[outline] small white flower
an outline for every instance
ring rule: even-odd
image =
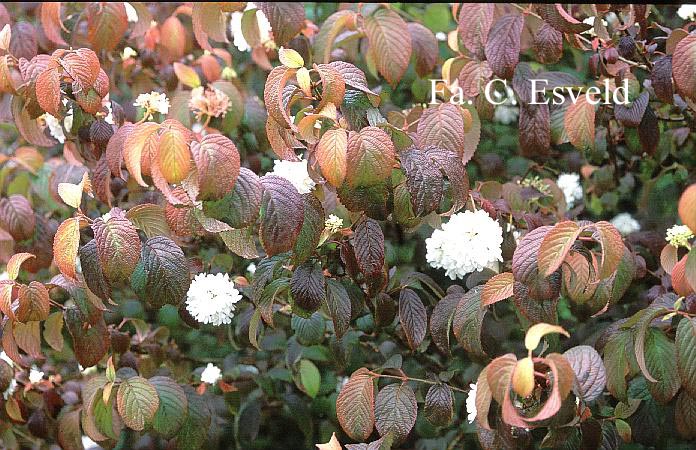
[[[439,32],[437,32],[435,36],[438,41],[446,41],[447,39],[447,34],[441,31]]]
[[[328,218],[325,221],[325,228],[332,234],[338,231],[343,228],[343,221],[344,220],[333,214],[330,214]]]
[[[684,20],[696,20],[696,4],[684,4],[680,6],[677,12],[677,15]]]
[[[206,367],[201,374],[201,381],[205,383],[211,384],[215,384],[218,380],[222,378],[221,369],[209,362]]]
[[[308,164],[307,160],[293,161],[279,160],[275,160],[272,174],[286,179],[293,184],[300,194],[306,194],[311,192],[314,188],[316,184],[308,174]]]
[[[39,370],[36,366],[32,366],[29,375],[29,381],[32,383],[38,383],[43,380],[44,374],[44,372]]]
[[[566,203],[569,208],[577,201],[583,200],[583,193],[582,186],[580,183],[580,176],[576,173],[563,173],[558,178],[556,183],[563,193],[565,197]]]
[[[689,248],[689,240],[695,236],[688,226],[684,225],[675,225],[668,229],[666,233],[666,238],[667,242],[675,247],[685,247]]]
[[[517,121],[519,114],[519,108],[515,106],[500,105],[495,107],[494,114],[494,121],[506,125],[508,125]]]
[[[0,281],[5,280],[9,280],[9,273],[8,275],[7,271],[3,271],[0,275]],[[1,353],[4,354],[4,352]]]
[[[97,443],[87,436],[82,436],[82,444],[85,450],[95,450],[102,449],[102,447]]]
[[[17,381],[13,378],[10,382],[10,384],[6,390],[2,394],[4,399],[7,400],[15,391],[17,387]]]
[[[627,213],[620,213],[613,218],[611,222],[617,229],[622,235],[628,235],[635,232],[640,231],[641,227],[639,223],[631,214]]]
[[[495,101],[500,104],[496,105],[494,112],[494,121],[507,125],[517,121],[519,114],[519,110],[514,92],[509,86],[505,86],[505,94],[496,90],[492,94]],[[499,102],[503,101],[503,103]]]
[[[242,31],[242,23],[243,12],[233,12],[230,23],[231,33],[233,36],[233,43],[238,50],[242,52],[246,52],[251,50],[251,48],[246,40]],[[271,34],[272,28],[269,21],[261,9],[257,9],[256,16],[259,32],[259,41],[264,45],[271,42]],[[248,2],[244,12],[258,7],[253,2]]]
[[[136,57],[138,55],[137,51],[132,48],[128,46],[127,47],[126,46],[121,54],[121,59],[125,61],[126,60],[132,57]]]
[[[133,105],[135,106],[142,107],[145,111],[145,116],[146,120],[152,117],[153,113],[157,112],[167,115],[170,107],[170,101],[165,94],[153,91],[149,93],[143,93],[139,95]]]
[[[187,293],[186,308],[191,315],[199,322],[206,324],[212,324],[216,326],[224,324],[229,324],[234,315],[235,305],[242,297],[238,290],[234,288],[234,284],[229,278],[228,274],[198,274],[193,280]]]
[[[342,377],[338,376],[337,379],[336,391],[339,392],[343,389],[344,386],[348,383],[349,379],[349,377]]]
[[[105,116],[104,121],[109,124],[114,125],[115,123],[113,115],[113,111],[111,102],[109,101],[105,103],[105,107],[107,108],[108,112],[109,113]]]
[[[49,130],[50,135],[57,140],[61,144],[65,143],[66,138],[64,130],[59,119],[48,113],[46,113],[41,116]],[[69,130],[72,128],[73,118],[73,113],[72,109],[70,109],[63,122],[65,129]]]
[[[126,11],[127,17],[127,21],[133,23],[138,22],[139,18],[138,19],[138,14],[136,10],[130,3],[126,2],[124,5]]]
[[[0,360],[2,360],[6,362],[11,366],[15,365],[14,364],[13,360],[4,352],[6,351],[1,351],[0,354]]]
[[[596,17],[592,16],[591,17],[585,18],[582,23],[592,26],[590,27],[593,27],[587,30],[580,34],[587,34],[592,37],[596,37],[596,33],[594,29],[595,18]],[[601,21],[605,28],[608,24],[606,20],[602,19]]]
[[[470,424],[476,420],[477,415],[476,402],[477,384],[470,384],[470,389],[467,395],[466,402],[467,419]]]
[[[503,241],[502,230],[498,222],[494,220],[482,209],[475,212],[467,211],[453,215],[448,222],[442,225],[442,229],[435,229],[430,238],[426,238],[426,258],[431,267],[445,269],[447,276],[454,280],[474,271],[480,271],[498,261],[503,261],[501,246]]]
[[[249,273],[253,275],[255,272],[257,268],[256,264],[253,262],[252,262],[247,266],[246,271]]]

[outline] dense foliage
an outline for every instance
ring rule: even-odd
[[[696,435],[696,249],[692,250],[696,218],[696,10],[691,6],[525,4],[95,3],[0,4],[0,259],[5,266],[0,286],[0,448],[239,448],[401,449],[508,448],[692,448]],[[531,79],[546,80],[544,94],[532,89]]]

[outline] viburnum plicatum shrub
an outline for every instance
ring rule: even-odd
[[[696,434],[696,225],[696,7],[688,5],[213,3],[20,3],[0,5],[0,259],[5,268],[0,283],[0,447],[5,448],[290,448],[348,449],[563,448],[692,448]]]

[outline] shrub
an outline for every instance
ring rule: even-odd
[[[0,137],[5,144],[0,159],[0,259],[6,268],[0,284],[1,339],[0,370],[0,440],[3,448],[238,448],[403,449],[504,448],[689,448],[696,436],[696,261],[691,248],[696,228],[694,134],[696,103],[696,12],[691,6],[518,4],[92,3],[0,4]]]

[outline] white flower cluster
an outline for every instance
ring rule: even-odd
[[[293,161],[279,160],[275,160],[272,174],[286,179],[291,182],[300,194],[306,194],[311,192],[315,188],[316,184],[309,175],[308,170],[308,164],[307,160]]]
[[[222,374],[220,368],[209,362],[206,367],[201,374],[201,381],[205,383],[211,384],[215,384],[218,380],[222,378]]]
[[[146,120],[152,117],[153,113],[158,112],[164,114],[168,114],[170,106],[169,100],[165,94],[153,91],[149,93],[143,93],[139,95],[133,105],[138,107],[142,107],[145,111],[145,118]]]
[[[688,226],[684,225],[675,225],[667,230],[666,234],[666,238],[667,242],[677,248],[682,247],[690,248],[689,240],[695,236]]]
[[[242,22],[243,12],[238,11],[233,13],[231,19],[230,26],[233,37],[233,43],[239,51],[246,52],[251,50],[251,48],[243,34],[242,29]],[[259,39],[261,44],[264,45],[272,41],[271,34],[272,28],[268,19],[260,9],[256,9],[256,16],[259,32]],[[244,12],[258,7],[252,2],[248,2]]]
[[[328,218],[325,221],[325,227],[329,233],[333,234],[343,228],[343,221],[344,220],[333,214],[330,214]]]
[[[447,223],[443,224],[441,230],[434,230],[430,238],[426,238],[426,258],[431,267],[446,269],[446,275],[453,279],[461,278],[469,273],[482,270],[493,263],[503,260],[501,247],[503,240],[502,229],[498,223],[494,220],[482,209],[475,212],[467,211],[453,215]]]
[[[198,274],[193,280],[187,293],[186,308],[189,313],[199,322],[206,324],[212,324],[216,326],[223,324],[229,324],[234,315],[235,305],[242,297],[238,290],[234,288],[234,283],[230,280],[228,274]]]
[[[696,4],[684,4],[680,6],[677,12],[677,15],[684,20],[696,20]]]
[[[467,419],[470,424],[476,420],[477,414],[476,404],[477,384],[470,384],[470,389],[467,395],[466,399],[466,403]]]
[[[562,173],[558,178],[556,183],[563,193],[565,197],[566,203],[569,208],[573,206],[575,202],[583,199],[583,192],[579,174],[575,173]]]
[[[628,235],[635,232],[640,231],[641,227],[638,221],[629,213],[620,213],[613,218],[611,222],[617,229],[622,235]]]

